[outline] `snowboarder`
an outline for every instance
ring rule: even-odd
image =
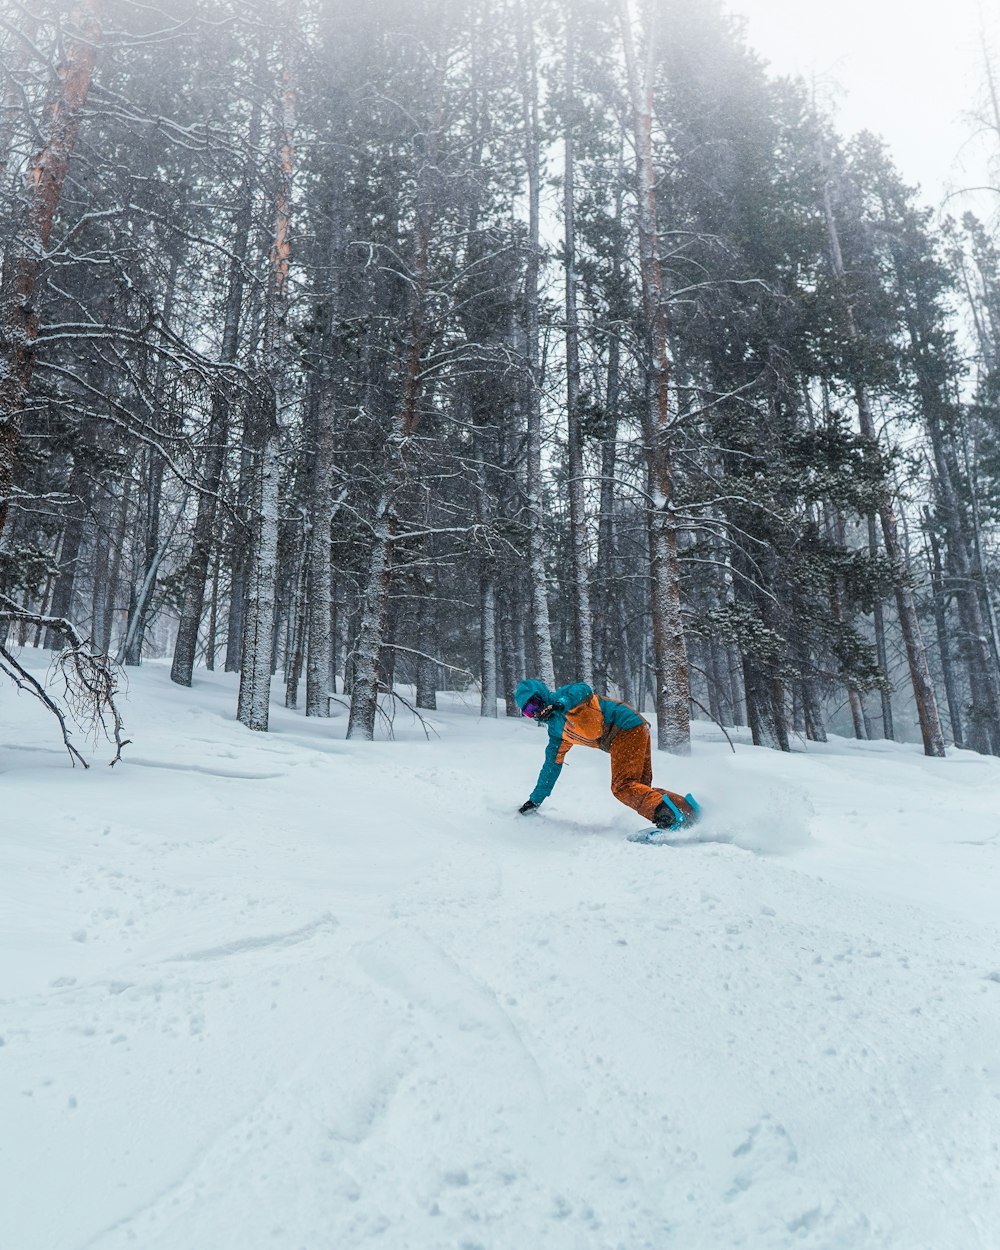
[[[565,756],[573,745],[583,745],[607,751],[611,756],[611,789],[615,797],[661,829],[670,829],[678,821],[672,803],[687,821],[698,815],[684,796],[653,787],[649,724],[639,713],[626,705],[595,694],[587,683],[576,682],[551,691],[540,681],[526,678],[517,685],[514,697],[521,714],[545,724],[548,730],[548,742],[544,762],[530,797],[518,810],[522,815],[535,811],[550,794],[560,774]]]

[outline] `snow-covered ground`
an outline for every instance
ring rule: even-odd
[[[607,757],[578,748],[539,815],[516,816],[540,765],[545,739],[530,722],[481,721],[474,703],[447,696],[430,741],[404,713],[392,742],[346,743],[343,714],[325,723],[274,706],[272,733],[255,736],[235,723],[233,678],[201,673],[190,692],[171,686],[163,664],[134,673],[126,723],[134,742],[118,768],[71,769],[46,713],[28,697],[0,690],[0,1245],[5,1250],[620,1250],[836,1250],[997,1250],[1000,1236],[1000,762],[960,752],[929,762],[914,747],[840,740],[784,756],[738,743],[735,757],[715,727],[701,726],[691,759],[654,758],[659,782],[698,794],[711,813],[704,830],[733,838],[677,848],[635,846],[624,837],[642,823],[609,796]]]

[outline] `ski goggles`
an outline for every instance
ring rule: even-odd
[[[522,709],[522,715],[532,719],[536,718],[543,709],[544,705],[544,701],[537,695],[533,695],[524,705]]]

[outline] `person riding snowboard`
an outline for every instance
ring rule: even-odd
[[[652,769],[649,723],[630,706],[596,694],[586,682],[576,682],[551,691],[538,679],[525,679],[518,684],[514,697],[521,714],[545,724],[549,732],[544,762],[530,797],[518,810],[522,815],[535,811],[550,794],[560,774],[567,753],[575,744],[607,751],[611,757],[611,789],[615,798],[661,829],[670,829],[678,820],[666,798],[689,820],[697,815],[684,796],[652,786]]]

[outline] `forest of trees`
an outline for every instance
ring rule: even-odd
[[[165,657],[175,683],[189,687],[199,665],[239,673],[238,719],[265,731],[274,683],[309,716],[344,718],[348,737],[370,739],[398,702],[432,710],[438,690],[463,690],[496,717],[521,677],[587,681],[656,716],[660,749],[686,750],[692,716],[751,729],[754,743],[787,750],[797,734],[821,742],[829,730],[1000,754],[1000,244],[987,221],[937,219],[904,183],[877,137],[841,138],[804,83],[773,77],[716,0],[0,0],[0,667],[13,682],[43,694],[17,655],[25,644],[51,649],[66,680],[66,699],[49,692],[51,710],[115,716],[116,668]],[[985,116],[1000,154],[1000,113]]]

